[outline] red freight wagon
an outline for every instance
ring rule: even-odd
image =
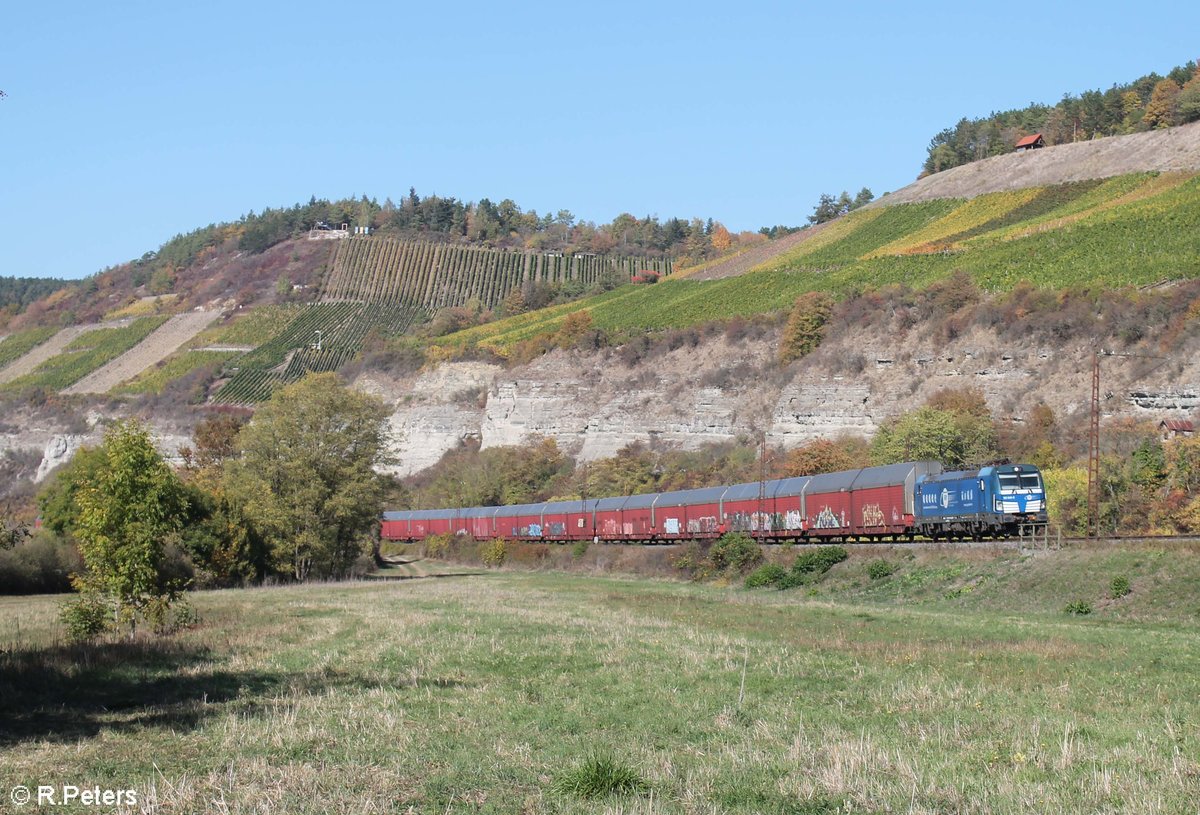
[[[623,497],[597,499],[594,508],[594,526],[597,536],[602,539],[617,539],[623,536],[624,532],[621,515],[621,509],[627,498]]]
[[[657,535],[654,519],[653,506],[660,494],[655,493],[631,496],[625,499],[620,511],[622,537],[633,540],[651,540]]]
[[[673,540],[715,537],[727,531],[742,531],[761,539],[880,537],[911,534],[914,514],[913,497],[918,478],[943,471],[938,462],[912,462],[829,474],[748,483],[729,486],[583,501],[564,501],[514,506],[384,513],[381,536],[396,540],[417,540],[432,534],[452,532],[482,538],[498,536],[520,539],[563,541],[595,538],[606,540]]]
[[[721,521],[721,499],[727,487],[715,487],[660,493],[652,507],[655,527],[663,539],[694,539],[716,537]]]

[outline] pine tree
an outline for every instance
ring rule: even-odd
[[[1184,84],[1177,100],[1179,117],[1182,124],[1200,120],[1200,68],[1198,68],[1194,76]]]

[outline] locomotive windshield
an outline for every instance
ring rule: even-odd
[[[1001,490],[1015,490],[1019,489],[1036,490],[1041,490],[1041,483],[1039,474],[1035,473],[1017,473],[1003,473],[999,475],[999,483]]]

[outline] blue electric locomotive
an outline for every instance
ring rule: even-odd
[[[966,471],[959,471],[925,475],[916,482],[914,532],[936,539],[944,538],[971,537],[975,538],[1012,536],[1034,532],[1048,521],[1043,479],[1038,469],[1030,464],[1007,464]]]

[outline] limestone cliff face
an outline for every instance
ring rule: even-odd
[[[720,337],[627,367],[616,355],[556,351],[528,365],[510,369],[481,363],[451,363],[402,381],[366,376],[358,385],[385,398],[395,407],[391,419],[402,476],[422,470],[467,438],[477,438],[483,447],[518,444],[533,435],[554,438],[563,450],[585,461],[607,457],[634,440],[692,449],[711,442],[753,438],[764,431],[772,443],[790,447],[818,438],[852,434],[870,437],[884,420],[919,406],[937,390],[948,387],[981,388],[995,416],[1019,422],[1041,401],[1063,418],[1087,410],[1090,397],[1090,347],[1013,346],[980,329],[945,344],[932,341],[915,332],[899,337],[858,329],[831,340],[810,357],[783,369],[774,363],[776,337],[730,342]],[[1103,367],[1104,415],[1154,420],[1185,415],[1200,406],[1200,348],[1178,348],[1174,364],[1145,372],[1134,359],[1107,358]]]
[[[35,484],[44,481],[55,469],[69,461],[81,447],[98,445],[102,441],[106,422],[125,417],[119,414],[105,414],[96,408],[87,412],[85,419],[69,421],[57,416],[46,416],[32,410],[26,410],[8,417],[0,426],[0,457],[11,455],[39,461],[32,479]],[[190,428],[173,422],[152,422],[150,427],[157,446],[169,462],[177,465],[183,463],[178,450],[190,443]]]
[[[391,407],[389,422],[400,476],[421,471],[469,438],[485,447],[518,444],[531,436],[553,437],[564,451],[583,460],[603,459],[634,441],[693,449],[712,442],[742,439],[749,443],[764,431],[771,443],[788,447],[848,433],[870,437],[886,419],[919,406],[934,392],[945,387],[979,387],[996,417],[1021,422],[1043,401],[1061,418],[1087,411],[1091,392],[1090,347],[1047,347],[1006,344],[988,331],[976,330],[943,344],[914,331],[894,336],[879,329],[844,330],[807,358],[784,368],[774,362],[777,336],[731,342],[720,336],[628,367],[613,353],[584,354],[556,351],[528,365],[512,368],[477,362],[455,362],[399,380],[372,373],[361,376],[355,386],[382,397]],[[1192,415],[1200,408],[1200,340],[1190,339],[1171,351],[1168,364],[1113,357],[1103,359],[1102,394],[1104,416],[1154,420]],[[0,456],[8,451],[39,461],[36,477],[42,480],[81,446],[98,444],[106,421],[120,417],[92,411],[85,422],[67,423],[32,412],[0,422]],[[179,448],[190,441],[190,425],[160,421],[152,426],[164,455],[177,462]]]

